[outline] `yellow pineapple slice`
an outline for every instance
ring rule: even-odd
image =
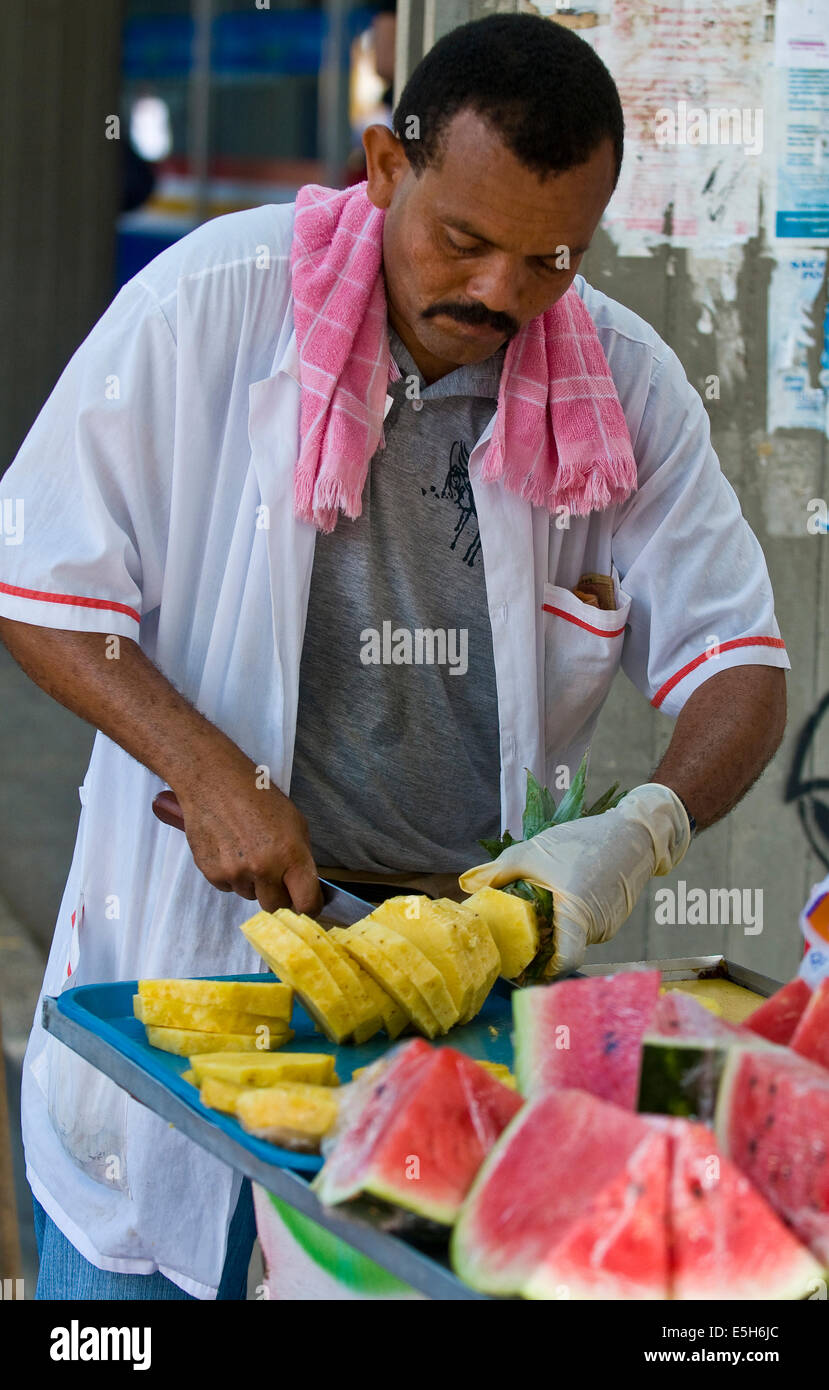
[[[515,1077],[506,1064],[492,1062],[487,1060],[475,1059],[481,1067],[482,1067],[498,1080],[511,1089],[517,1090],[517,1082]]]
[[[402,969],[367,935],[352,935],[353,928],[342,929],[341,943],[348,952],[388,993],[413,1025],[427,1037],[434,1038],[443,1030],[420,990]]]
[[[391,1040],[396,1039],[410,1023],[409,1016],[363,966],[355,957],[348,956],[352,968],[357,974],[364,989],[372,1000],[381,1017],[384,1028]],[[327,934],[333,940],[347,953],[347,949],[342,938],[348,930],[342,927],[331,927]]]
[[[204,1032],[229,1033],[254,1033],[261,1027],[283,1032],[288,1023],[271,1015],[255,1014],[186,1002],[146,999],[135,994],[133,1001],[135,1016],[145,1024]]]
[[[239,1096],[236,1103],[236,1115],[245,1130],[255,1136],[289,1148],[304,1151],[318,1151],[321,1140],[336,1121],[339,1103],[336,1090],[326,1087],[288,1083],[283,1085],[244,1091]]]
[[[458,1012],[460,1023],[466,1020],[468,1010],[477,992],[478,978],[468,957],[471,939],[444,908],[421,894],[389,898],[370,913],[370,918],[393,928],[422,951],[442,975]]]
[[[248,1013],[258,1014],[283,1020],[286,1024],[290,1023],[293,1001],[291,987],[281,982],[256,982],[185,979],[147,979],[138,981],[138,993],[144,1001],[172,1001]]]
[[[209,1033],[183,1029],[146,1025],[147,1039],[150,1045],[173,1054],[190,1058],[201,1052],[248,1051],[273,1051],[294,1038],[293,1030],[270,1028],[267,1034],[235,1034]]]
[[[258,1056],[245,1052],[236,1053],[222,1052],[191,1057],[191,1068],[198,1085],[209,1077],[236,1083],[247,1088],[269,1086],[288,1081],[337,1086],[339,1081],[334,1069],[336,1060],[331,1053],[264,1053]]]
[[[192,1085],[197,1086],[198,1084],[195,1071],[191,1068],[181,1073],[181,1078]]]
[[[438,1032],[447,1032],[457,1021],[459,1015],[442,975],[418,946],[408,940],[392,927],[375,921],[368,917],[349,928],[348,935],[351,940],[367,940],[381,951],[385,957],[407,981],[413,984],[426,1003],[437,1024]],[[399,993],[398,976],[390,976],[379,981],[396,998]],[[396,983],[398,994],[392,987],[392,982]],[[418,1022],[416,1016],[412,1013],[413,1021]]]
[[[494,939],[485,919],[462,904],[447,898],[435,899],[435,904],[443,907],[445,911],[453,915],[458,924],[471,939],[471,957],[478,973],[479,987],[472,1002],[465,1022],[477,1015],[499,975],[501,966],[500,956]]]
[[[338,1044],[353,1035],[356,1022],[350,1001],[343,993],[315,951],[310,947],[274,914],[260,912],[243,924],[240,929],[257,951],[280,978],[292,987],[318,1028],[332,1041]]]
[[[356,1045],[364,1043],[377,1033],[382,1025],[381,1011],[365,989],[348,955],[336,941],[329,939],[328,933],[307,915],[295,913],[287,909],[280,909],[274,915],[308,946],[318,957],[350,1004],[355,1021],[353,1040]]]
[[[214,1077],[208,1077],[203,1080],[199,1089],[200,1099],[204,1105],[224,1113],[233,1115],[236,1111],[236,1104],[240,1095],[245,1094],[245,1087],[239,1083]]]
[[[463,905],[479,915],[488,924],[500,956],[500,974],[507,979],[514,979],[530,964],[538,952],[540,944],[535,910],[530,902],[492,887],[483,887],[466,899]]]

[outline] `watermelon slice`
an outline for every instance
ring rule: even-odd
[[[347,1100],[331,1146],[326,1142],[326,1162],[312,1183],[321,1201],[334,1205],[366,1193],[435,1222],[450,1226],[486,1154],[522,1104],[521,1097],[492,1076],[473,1059],[449,1047],[434,1049],[421,1040],[412,1040],[387,1055],[386,1063],[370,1069],[356,1084],[351,1098]]]
[[[790,1045],[793,1051],[809,1059],[823,1067],[829,1069],[829,977],[826,977],[812,994],[791,1038]]]
[[[665,1214],[668,1145],[666,1136],[639,1116],[577,1090],[560,1089],[547,1091],[523,1107],[487,1158],[464,1204],[451,1241],[451,1262],[458,1276],[477,1290],[497,1294],[520,1294],[533,1298],[663,1298],[667,1296],[668,1254]]]
[[[680,1120],[662,1121],[668,1131],[671,1148],[669,1211],[671,1259],[671,1298],[678,1300],[739,1300],[796,1299],[807,1295],[822,1269],[800,1242],[795,1239],[748,1180],[729,1159],[720,1153],[714,1134],[704,1126]]]
[[[690,994],[679,991],[669,991],[658,999],[647,1029],[648,1035],[656,1034],[668,1037],[677,1037],[695,1041],[725,1040],[745,1037],[744,1028],[740,1025],[733,1024],[716,1015]]]
[[[660,972],[649,970],[582,979],[569,979],[546,986],[518,990],[513,994],[515,1070],[520,1093],[531,1099],[552,1087],[577,1088],[630,1109],[635,1108],[642,1037],[659,998]]]
[[[781,1047],[754,1051],[732,1050],[724,1069],[714,1128],[724,1151],[823,1265],[829,1268],[829,1076],[824,1069]]]
[[[798,977],[781,988],[747,1018],[744,1023],[745,1027],[775,1043],[783,1045],[789,1044],[800,1019],[812,996],[812,991],[804,980]]]

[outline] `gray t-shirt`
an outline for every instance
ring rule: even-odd
[[[484,858],[478,837],[498,835],[501,821],[498,711],[490,623],[476,514],[468,474],[468,456],[494,412],[504,350],[477,366],[460,367],[428,387],[398,336],[390,329],[390,347],[403,378],[388,385],[393,401],[384,423],[385,443],[371,460],[359,519],[339,518],[334,531],[316,539],[300,677],[297,733],[290,796],[308,819],[315,862],[352,870],[458,872]],[[418,382],[422,407],[415,409],[411,399],[413,379]]]

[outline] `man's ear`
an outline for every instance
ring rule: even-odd
[[[366,156],[367,170],[367,195],[376,208],[385,210],[390,206],[396,187],[411,168],[402,143],[391,129],[381,124],[367,126],[362,138]]]

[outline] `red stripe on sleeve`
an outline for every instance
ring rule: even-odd
[[[115,602],[87,597],[32,590],[0,582],[0,592],[32,600],[70,605],[110,611],[120,612],[140,623],[140,614],[129,606]]]
[[[659,708],[667,696],[679,682],[707,660],[716,658],[718,653],[738,648],[752,646],[762,646],[785,649],[784,639],[767,636],[756,636],[729,640],[718,645],[717,652],[712,653],[704,652],[679,670],[664,684],[650,702],[655,708]]]

